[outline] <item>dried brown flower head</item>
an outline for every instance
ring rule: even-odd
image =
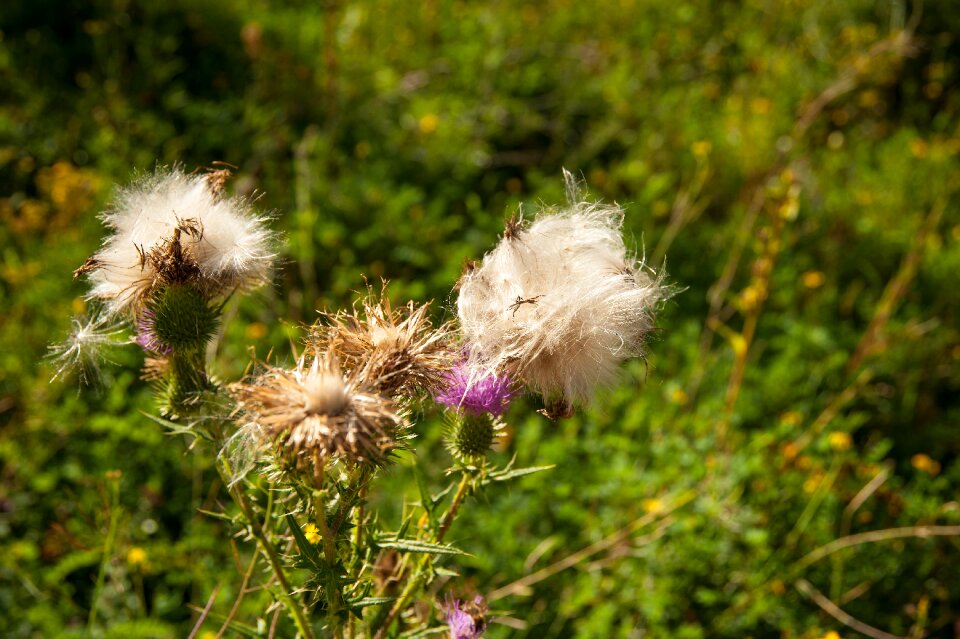
[[[328,459],[338,459],[353,463],[383,464],[388,453],[398,446],[398,436],[404,428],[404,421],[393,402],[377,393],[366,384],[367,374],[363,368],[344,375],[334,354],[330,352],[309,359],[304,355],[293,370],[271,367],[251,379],[230,385],[230,393],[252,422],[258,424],[266,437],[281,443],[295,456],[321,463]]]
[[[421,390],[432,391],[441,385],[445,375],[452,367],[455,360],[451,350],[451,326],[448,322],[434,329],[427,314],[429,303],[417,307],[412,301],[395,311],[384,294],[378,300],[371,294],[362,303],[362,309],[327,316],[329,326],[317,325],[312,332],[312,338],[324,344],[324,348],[332,352],[350,369],[365,368],[371,384],[380,392],[390,396],[409,394]]]

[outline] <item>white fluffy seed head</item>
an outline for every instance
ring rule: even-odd
[[[653,328],[655,309],[666,294],[660,278],[628,253],[621,234],[623,211],[619,206],[577,202],[561,210],[542,212],[532,224],[512,229],[475,269],[463,276],[459,287],[458,314],[470,356],[492,371],[507,370],[522,380],[526,386],[551,401],[586,403],[599,385],[609,385],[615,378],[619,364],[626,358],[643,355],[645,339]]]
[[[249,199],[224,197],[215,191],[205,175],[189,175],[178,169],[166,170],[162,169],[119,191],[115,202],[103,215],[104,223],[114,231],[90,261],[92,265],[88,270],[93,286],[89,296],[104,299],[112,312],[118,312],[131,305],[152,285],[157,275],[156,266],[148,257],[157,249],[161,249],[173,239],[178,228],[187,230],[179,234],[184,256],[197,266],[204,288],[214,295],[238,288],[252,288],[268,281],[274,260],[274,234],[266,228],[266,218],[256,213]]]

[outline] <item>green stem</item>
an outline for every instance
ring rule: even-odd
[[[259,521],[255,516],[249,503],[244,494],[235,487],[230,489],[231,494],[249,524],[250,530],[268,561],[280,586],[279,599],[290,612],[301,635],[306,639],[316,639],[302,608],[290,595],[292,591],[279,557],[267,538]]]
[[[166,394],[166,412],[172,415],[181,416],[190,413],[196,406],[197,395],[211,387],[206,374],[205,358],[202,350],[177,350],[170,355],[170,369]]]
[[[91,608],[88,620],[88,632],[91,632],[96,620],[100,596],[104,585],[106,568],[111,556],[115,540],[120,511],[119,504],[119,479],[113,479],[111,489],[110,518],[108,528],[108,532],[104,546],[103,553],[95,586]]]
[[[420,560],[412,576],[377,632],[374,639],[383,639],[391,626],[413,597],[425,584],[429,573],[427,569],[432,559],[431,554],[425,554]],[[463,500],[469,492],[471,475],[464,471],[456,492],[447,511],[441,521],[436,537],[435,542],[440,543],[453,522]]]
[[[326,513],[323,503],[322,493],[315,492],[313,502],[314,518],[320,530],[319,531],[323,545],[323,555],[327,568],[328,579],[324,585],[324,593],[328,607],[328,616],[333,622],[335,636],[339,636],[341,632],[338,612],[344,607],[343,599],[336,573],[337,559],[335,533],[331,528],[327,520]]]
[[[460,505],[467,494],[469,487],[471,475],[466,472],[464,472],[460,483],[449,508],[442,519],[440,527],[437,534],[436,543],[442,542],[445,535],[449,528],[452,524]]]

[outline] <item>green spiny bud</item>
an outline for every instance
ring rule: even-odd
[[[171,285],[159,292],[148,305],[155,315],[153,329],[160,340],[175,350],[200,350],[212,338],[218,327],[219,321],[217,310],[210,306],[204,297],[195,287],[187,285]]]
[[[447,446],[453,456],[463,460],[474,460],[486,456],[498,435],[498,426],[488,414],[476,415],[466,413],[455,417],[456,421],[452,423],[447,438]]]

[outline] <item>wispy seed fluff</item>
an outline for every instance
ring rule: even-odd
[[[458,314],[470,357],[492,371],[506,371],[522,381],[531,390],[544,395],[550,417],[570,416],[574,403],[587,403],[598,386],[611,384],[623,359],[644,354],[645,339],[654,327],[654,313],[666,293],[660,278],[627,251],[621,231],[624,213],[621,207],[581,201],[573,177],[565,171],[571,205],[557,210],[544,210],[531,225],[511,221],[499,245],[485,256],[481,264],[464,274],[459,283]]]
[[[187,281],[200,286],[209,298],[240,288],[251,288],[268,281],[274,259],[274,236],[265,226],[266,218],[256,213],[249,199],[224,197],[221,173],[190,175],[178,169],[161,169],[119,191],[114,204],[102,215],[105,225],[115,231],[77,273],[88,273],[93,285],[88,297],[104,299],[109,311],[116,313],[135,305],[148,296],[157,285]]]
[[[125,336],[127,327],[125,323],[112,317],[98,309],[87,317],[74,318],[69,336],[65,340],[49,347],[48,358],[56,368],[51,382],[75,370],[82,385],[90,384],[100,378],[100,364],[107,360],[106,350],[112,347],[130,342]]]
[[[265,437],[283,444],[294,456],[320,464],[329,458],[354,463],[383,463],[388,453],[398,445],[398,438],[404,426],[404,420],[391,401],[374,392],[364,383],[366,372],[362,370],[343,374],[332,352],[308,359],[303,355],[293,370],[271,367],[251,379],[230,385],[230,393],[251,422],[256,424]]]

